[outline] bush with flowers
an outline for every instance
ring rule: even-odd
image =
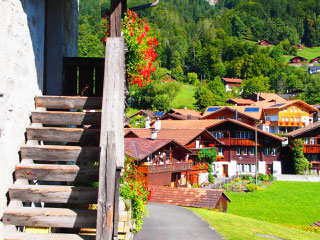
[[[151,35],[149,26],[147,25],[145,20],[140,19],[136,13],[130,10],[128,10],[122,22],[122,31],[126,39],[128,51],[126,55],[126,68],[128,80],[132,85],[137,84],[139,88],[143,86],[152,81],[150,79],[152,71],[153,73],[156,68],[153,64],[157,55],[154,48],[159,45],[158,44],[157,38]]]
[[[156,67],[153,64],[157,55],[154,48],[158,46],[158,42],[155,36],[150,33],[150,28],[146,21],[138,17],[137,13],[130,10],[127,10],[121,24],[121,29],[126,41],[128,51],[126,53],[126,68],[127,78],[128,82],[139,87],[143,87],[144,86],[151,81],[151,73],[155,71]],[[106,12],[103,18],[103,24],[107,29],[105,38],[101,39],[101,41],[106,42],[108,37],[110,33],[109,29],[110,27],[108,21]]]
[[[304,175],[306,171],[308,171],[312,164],[308,162],[303,153],[304,142],[303,139],[295,139],[290,143],[290,147],[293,152],[293,158],[296,174]]]
[[[151,194],[151,190],[147,186],[145,182],[142,178],[142,175],[137,172],[137,166],[136,161],[133,157],[127,156],[125,158],[125,167],[121,181],[120,192],[120,196],[126,199],[130,199],[132,203],[132,216],[135,221],[135,227],[134,231],[136,232],[140,230],[143,222],[143,216],[147,216],[148,214],[146,206],[147,201],[150,199]]]

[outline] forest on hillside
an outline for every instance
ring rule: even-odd
[[[209,105],[224,105],[227,98],[244,97],[254,91],[258,91],[282,93],[299,89],[307,91],[299,97],[313,104],[319,103],[320,83],[319,77],[307,75],[306,67],[292,67],[281,61],[282,55],[297,55],[297,49],[292,45],[301,44],[307,47],[320,46],[320,0],[221,0],[214,6],[209,5],[206,0],[161,0],[157,7],[139,12],[138,15],[149,23],[152,33],[156,35],[159,42],[157,50],[158,56],[156,63],[157,69],[153,75],[153,81],[148,86],[141,88],[132,87],[130,90],[132,98],[131,107],[164,110],[170,108],[170,104],[180,88],[179,83],[193,84],[197,88],[195,95],[198,109],[202,109]],[[105,36],[105,28],[101,22],[101,17],[109,5],[109,0],[80,0],[79,37],[79,56],[104,57],[104,46],[100,40]],[[244,79],[242,85],[243,92],[240,97],[239,91],[235,90],[227,95],[221,81],[221,77],[239,78]],[[165,73],[169,73],[177,79],[178,83],[170,82],[163,85],[161,81]],[[272,43],[274,47],[261,47],[256,42],[260,40],[267,40]],[[128,0],[129,7],[143,4],[150,1]]]

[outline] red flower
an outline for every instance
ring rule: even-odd
[[[147,33],[150,29],[148,25],[144,25],[146,26],[144,28]]]

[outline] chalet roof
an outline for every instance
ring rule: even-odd
[[[187,116],[187,114],[191,114],[192,116],[199,117],[201,116],[201,112],[198,112],[194,110],[188,109],[176,109],[174,108],[168,111],[170,113],[175,113]]]
[[[302,105],[310,111],[318,111],[318,109],[314,107],[313,107],[305,102],[301,100],[288,100],[288,101],[281,103],[270,103],[265,104],[264,109],[268,110],[269,109],[281,109],[286,108],[292,105],[296,104],[300,104]]]
[[[245,116],[254,120],[260,120],[262,115],[262,108],[260,107],[251,107],[251,105],[249,106],[208,106],[204,113],[202,119],[206,119],[207,118],[211,115],[215,114],[219,112],[227,109],[227,110],[235,112],[236,110],[238,113],[239,114]]]
[[[227,83],[236,83],[241,84],[242,80],[242,79],[227,78],[222,78],[222,80],[223,80]]]
[[[178,121],[170,120],[161,120],[161,129],[205,129],[209,126],[217,122],[219,122],[222,120],[211,119],[209,120],[176,120]]]
[[[223,120],[213,125],[206,129],[220,125],[226,122],[230,122],[238,125],[249,129],[255,131],[256,129],[256,128],[252,126],[247,124],[234,119],[225,119],[227,120]],[[260,130],[262,129],[257,128],[257,132],[261,134],[265,135],[280,141],[284,141],[285,139],[279,136]]]
[[[264,46],[272,46],[272,45],[269,41],[265,40],[262,40],[258,42],[259,45]]]
[[[310,63],[312,63],[316,61],[319,61],[320,60],[320,56],[317,57],[310,60]]]
[[[320,227],[320,221],[319,221],[317,222],[316,222],[310,225],[310,226],[319,227]]]
[[[260,98],[265,99],[263,100],[268,102],[271,101],[284,102],[287,100],[283,98],[282,97],[275,93],[262,93],[254,92],[253,95],[259,95]]]
[[[228,103],[229,102],[232,102],[236,104],[243,105],[250,105],[254,103],[255,102],[250,99],[229,99]]]
[[[185,150],[186,153],[190,153],[190,151],[184,147],[184,146],[177,142],[171,139],[157,139],[153,140],[149,138],[125,138],[124,140],[125,150],[125,154],[135,157],[139,160],[141,160],[145,158],[149,155],[157,151],[163,147],[164,147],[170,143],[172,143],[177,146],[184,150]]]
[[[167,118],[171,119],[184,120],[188,120],[188,116],[175,113],[168,113],[164,115],[160,118],[163,119],[169,119]],[[200,118],[201,117],[196,117],[191,115],[189,120],[199,120]]]
[[[314,123],[309,125],[302,128],[300,128],[286,134],[285,136],[288,137],[294,138],[298,137],[302,135],[320,128],[320,122],[316,122]]]
[[[211,209],[220,207],[218,204],[221,200],[221,198],[225,198],[227,202],[231,202],[231,199],[225,194],[223,190],[212,189],[196,188],[176,188],[161,186],[151,186],[153,194],[151,195],[150,202],[154,202],[172,205],[182,206],[189,207],[211,208]]]
[[[200,135],[205,135],[213,141],[215,141],[221,144],[221,142],[216,138],[210,134],[207,130],[201,129],[161,129],[161,130],[157,132],[157,139],[165,139],[174,140],[179,143],[183,145],[187,145],[188,144],[193,140]],[[129,135],[130,137],[129,133],[133,133],[135,135],[139,138],[150,138],[152,129],[138,128],[134,128],[136,129],[125,129],[125,137]]]
[[[139,114],[143,113],[150,117],[151,118],[155,117],[154,116],[154,112],[149,110],[139,110],[139,111],[128,117],[131,118]]]
[[[293,61],[295,59],[299,59],[305,61],[307,61],[307,59],[301,56],[296,56],[292,58],[288,61]]]

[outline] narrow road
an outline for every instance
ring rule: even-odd
[[[144,223],[141,230],[135,235],[134,240],[223,240],[224,238],[220,236],[220,234],[215,231],[203,220],[197,215],[191,211],[182,207],[174,206],[170,205],[166,205],[155,203],[150,203],[147,205],[149,212],[149,218],[144,218]]]

